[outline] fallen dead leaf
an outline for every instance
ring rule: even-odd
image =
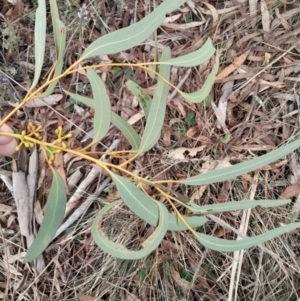
[[[201,198],[207,187],[207,185],[202,185],[204,186],[201,186],[191,195],[190,200],[191,201],[199,200]]]
[[[36,201],[34,205],[34,213],[36,222],[41,225],[44,217],[43,209],[42,211],[41,205],[39,201]]]
[[[261,0],[261,5],[262,21],[262,26],[264,31],[268,33],[269,31],[270,33],[270,25],[271,20],[267,5],[265,1],[266,0]]]
[[[199,152],[205,149],[206,147],[206,145],[201,145],[203,146],[193,148],[189,148],[181,147],[167,152],[166,156],[171,159],[180,161],[181,160],[185,160],[189,158],[194,158],[197,154]]]
[[[25,107],[32,107],[30,108],[38,107],[51,106],[55,105],[62,99],[63,95],[61,94],[52,94],[54,95],[50,95],[44,98],[38,98],[38,97],[32,100],[25,104]]]
[[[163,22],[164,23],[168,23],[173,22],[180,18],[182,16],[181,12],[180,14],[172,15],[174,16],[166,17]]]
[[[270,62],[271,54],[269,53],[265,53],[264,64],[266,67]]]
[[[223,184],[220,192],[217,199],[217,203],[223,203],[227,201],[229,197],[229,193],[231,189],[231,181],[225,181]]]
[[[252,28],[254,29],[256,28],[257,16],[257,4],[258,0],[249,0],[249,6],[251,21]]]
[[[199,126],[197,125],[195,126],[194,126],[188,129],[187,133],[186,131],[186,136],[190,138],[192,138],[199,134]]]
[[[218,112],[221,113],[217,117],[219,123],[217,126],[220,130],[221,126],[221,125],[225,124],[226,120],[227,107],[229,98],[233,91],[233,89],[234,81],[227,81],[223,86],[221,90],[222,90],[222,95],[218,103]]]
[[[279,199],[289,199],[295,196],[300,193],[300,183],[298,183],[287,187],[279,197]]]
[[[127,120],[128,124],[132,125],[139,121],[141,119],[145,116],[143,112],[140,112],[136,113],[136,114],[132,116]]]
[[[216,23],[218,21],[219,17],[218,18],[218,13],[215,7],[207,2],[203,2],[203,4],[205,4],[207,6],[211,13],[213,19],[213,23]]]
[[[228,76],[229,75],[233,72],[242,64],[243,64],[247,57],[250,51],[250,49],[248,50],[238,57],[237,57],[233,63],[224,69],[217,75],[216,80],[221,80]]]
[[[18,217],[14,214],[12,214],[12,216],[11,214],[7,220],[7,228],[10,228],[12,224],[16,219]]]
[[[58,172],[62,179],[63,179],[66,190],[66,193],[69,194],[69,192],[67,188],[68,186],[65,172],[64,165],[64,160],[63,153],[59,153],[55,155],[55,158],[53,164],[55,168],[56,171]]]
[[[221,113],[218,107],[217,107],[213,101],[211,101],[211,106],[214,111],[215,115],[217,118],[218,122],[220,126],[220,128],[222,128],[225,134],[230,134],[230,132],[227,127],[225,123],[224,118],[222,112]],[[226,120],[226,115],[225,118]]]
[[[284,19],[280,13],[278,8],[276,8],[275,11],[277,17],[280,21],[284,28],[289,31],[290,29],[291,31],[291,27],[285,18]]]
[[[290,65],[293,61],[286,57],[283,57],[283,59],[285,63],[285,64]]]
[[[3,205],[5,204],[0,204],[0,211],[5,213],[3,215],[3,216],[10,215],[13,209],[11,206]]]
[[[174,30],[184,30],[200,26],[204,24],[205,22],[206,21],[202,21],[200,22],[192,22],[184,24],[180,24],[166,23],[162,23],[161,26]]]

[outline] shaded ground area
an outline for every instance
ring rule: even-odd
[[[211,169],[217,164],[221,167],[242,162],[275,149],[298,138],[299,104],[300,5],[298,1],[263,0],[258,3],[254,0],[210,1],[192,0],[168,16],[158,31],[158,49],[169,46],[174,57],[196,50],[210,37],[221,55],[220,71],[210,96],[202,105],[188,103],[171,90],[161,140],[151,151],[141,156],[127,168],[145,177],[154,179],[185,178]],[[21,236],[14,201],[9,189],[11,173],[11,159],[0,158],[1,178],[5,180],[0,186],[0,239],[0,299],[7,300],[200,300],[298,300],[300,292],[298,231],[286,234],[261,246],[234,253],[219,253],[206,249],[189,233],[169,232],[158,249],[146,258],[136,261],[127,261],[115,259],[101,251],[93,242],[90,231],[92,221],[103,204],[120,198],[114,184],[109,184],[77,223],[71,226],[50,245],[44,254],[45,266],[40,274],[22,263],[25,245]],[[168,187],[200,205],[225,202],[229,200],[293,198],[293,205],[273,209],[263,208],[220,214],[203,227],[202,232],[221,238],[237,239],[230,226],[253,236],[298,219],[299,171],[298,157],[295,153],[273,164],[238,178],[214,185],[198,187],[172,186]],[[33,78],[34,64],[33,37],[35,2],[18,0],[14,2],[1,0],[1,75],[0,116],[5,116],[24,95]],[[141,19],[153,9],[152,1],[117,0],[113,1],[93,0],[87,2],[58,1],[61,19],[67,26],[68,44],[65,56],[65,67],[70,66],[91,42],[105,34],[127,26]],[[43,126],[49,138],[53,136],[58,120],[68,128],[76,128],[72,143],[73,148],[86,145],[93,125],[93,111],[64,95],[62,89],[90,96],[91,89],[84,73],[62,79],[55,92],[64,96],[59,103],[44,107],[23,110],[11,119],[11,126],[21,131],[30,119]],[[151,97],[157,82],[139,70],[117,67],[98,70],[109,89],[112,109],[131,124],[141,135],[145,123],[138,100],[127,90],[125,83],[129,78],[138,83]],[[153,232],[153,228],[140,220],[125,205],[114,209],[105,221],[110,237],[127,245],[138,244]],[[212,60],[196,68],[172,68],[171,82],[185,92],[194,92],[203,84],[213,65]],[[145,43],[129,51],[107,57],[96,57],[84,63],[89,64],[110,60],[114,62],[134,62],[153,61],[155,56],[154,37],[150,37]],[[76,173],[80,176],[69,189],[71,196],[93,168],[87,162],[65,155],[61,160],[67,181]],[[51,175],[43,159],[39,155],[39,176],[35,210],[37,224],[41,217],[49,189]],[[46,79],[55,60],[55,51],[49,15],[49,22],[45,60],[41,82]],[[94,151],[104,151],[118,138],[122,138],[118,150],[129,149],[128,143],[115,128],[111,128],[108,135]],[[80,202],[93,195],[101,181],[100,174],[87,188]],[[19,165],[27,166],[29,154],[16,158]],[[152,196],[163,201],[161,196],[149,191]],[[116,157],[115,161],[121,163],[123,159]]]

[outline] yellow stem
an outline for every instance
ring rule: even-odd
[[[160,62],[138,63],[108,63],[82,67],[73,70],[82,60],[78,60],[73,64],[64,72],[54,78],[50,79],[50,78],[54,71],[55,65],[53,67],[45,83],[43,84],[32,93],[29,96],[30,91],[28,92],[23,101],[8,114],[0,123],[0,127],[10,119],[15,113],[52,83],[68,75],[81,70],[92,69],[92,68],[111,67],[117,66],[124,67],[135,67],[143,69],[144,71],[153,73],[176,90],[180,91],[177,87],[167,80],[157,72],[145,66],[146,65],[157,65],[164,64]],[[43,142],[30,137],[26,136],[26,140],[42,146],[51,146],[61,150],[81,157],[85,159],[95,163],[103,168],[110,173],[109,169],[106,167],[109,166],[115,168],[143,182],[147,182],[152,184],[156,182],[149,181],[142,178],[134,174],[121,167],[127,164],[134,160],[139,154],[136,155],[120,165],[119,166],[107,163],[104,163],[87,155],[83,152],[66,149],[52,143]],[[20,140],[20,135],[16,134],[8,133],[1,133],[0,131],[0,135],[5,136],[9,136]],[[157,181],[156,183],[169,183],[175,181]],[[83,151],[86,149],[84,147]]]
[[[167,83],[173,88],[179,92],[180,90],[170,82],[167,80],[157,72],[149,68],[145,67],[145,65],[153,65],[164,64],[160,62],[138,63],[110,63],[100,64],[89,66],[80,67],[80,68],[72,70],[73,68],[81,62],[81,60],[78,60],[66,70],[61,74],[50,80],[47,78],[46,82],[42,85],[30,95],[29,94],[30,90],[25,97],[23,101],[8,114],[0,123],[0,127],[10,119],[17,111],[41,92],[48,86],[52,83],[64,77],[77,71],[95,68],[108,67],[118,66],[121,67],[137,67],[142,69],[148,72],[154,73],[156,75],[162,80]]]
[[[38,140],[28,136],[22,137],[22,135],[18,134],[4,132],[0,132],[0,136],[6,136],[18,139],[22,140],[21,139],[21,138],[25,140],[41,146],[45,148],[46,147],[52,147],[60,150],[80,157],[96,164],[101,167],[110,174],[111,174],[111,172],[108,168],[108,167],[116,169],[136,179],[138,180],[136,181],[152,184],[152,181],[142,178],[117,165],[101,161],[97,159],[87,155],[86,154],[79,151],[73,150],[68,148],[64,148],[60,146],[53,143],[46,142]]]
[[[179,218],[194,235],[196,233],[194,229],[186,222],[184,218],[178,210],[171,200],[172,198],[172,197],[159,188],[157,186],[156,188],[166,199],[170,204],[171,205],[173,209],[176,213]]]

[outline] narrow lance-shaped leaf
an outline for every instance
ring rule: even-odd
[[[32,89],[35,87],[39,80],[43,64],[45,51],[46,35],[46,9],[45,0],[38,0],[38,7],[36,11],[35,20],[34,40],[35,60],[35,72],[34,77],[31,88]]]
[[[213,46],[211,39],[208,39],[203,46],[199,49],[186,55],[182,56],[172,59],[159,62],[162,64],[168,64],[173,66],[184,67],[190,67],[199,65],[203,63],[212,57],[215,51],[215,49]]]
[[[273,162],[285,156],[300,147],[300,139],[269,153],[242,163],[237,164],[229,167],[217,170],[210,171],[206,173],[202,174],[183,180],[177,182],[188,185],[202,185],[211,184],[228,180],[233,178],[255,170]]]
[[[165,116],[166,106],[169,89],[168,83],[164,81],[160,78],[158,78],[157,86],[155,90],[147,121],[146,125],[141,141],[141,145],[139,151],[141,153],[146,151],[152,148],[156,143],[160,137],[163,124]],[[159,74],[168,82],[170,75],[170,65],[161,65]],[[169,47],[164,47],[162,55],[162,60],[167,60],[171,55]]]
[[[143,242],[143,249],[137,251],[133,251],[128,249],[120,244],[112,242],[103,232],[99,227],[99,225],[103,218],[104,214],[108,212],[114,206],[120,202],[118,201],[111,204],[105,206],[98,214],[92,225],[92,235],[94,240],[99,247],[106,252],[115,257],[122,259],[132,260],[139,259],[148,255],[158,247],[166,233],[168,224],[168,212],[164,205],[156,201],[156,206],[158,207],[159,215],[159,222],[157,227],[153,233],[147,240]]]
[[[57,230],[61,224],[64,217],[65,210],[67,197],[63,180],[57,172],[53,170],[53,176],[52,183],[49,194],[47,202],[43,221],[40,228],[36,238],[33,243],[30,247],[24,259],[24,262],[29,262],[33,260],[37,257],[44,251],[55,236]]]
[[[128,141],[132,147],[133,150],[137,150],[139,148],[140,144],[140,140],[139,136],[136,132],[133,127],[120,117],[120,116],[113,112],[111,112],[111,123],[118,128]],[[68,92],[69,91],[64,90],[65,93],[74,99],[94,109],[95,107],[94,102],[95,104],[94,100],[80,95]]]
[[[132,147],[132,150],[138,150],[140,146],[140,138],[132,126],[118,115],[116,113],[112,112],[111,120],[112,124],[118,128],[128,141]]]
[[[227,252],[235,251],[243,249],[247,249],[251,247],[256,246],[262,243],[272,239],[280,235],[300,227],[300,223],[293,223],[288,225],[277,228],[269,231],[269,232],[253,237],[240,240],[233,240],[235,241],[230,240],[222,239],[214,237],[204,234],[195,232],[196,237],[202,245],[210,249],[222,252],[222,251]]]
[[[126,83],[127,88],[136,96],[140,104],[143,109],[146,119],[148,119],[148,117],[150,109],[152,102],[152,98],[137,84],[133,81],[132,80],[128,80]]]
[[[148,223],[153,226],[157,226],[159,217],[158,209],[153,199],[146,195],[137,187],[133,183],[126,179],[122,177],[112,173],[112,178],[116,185],[121,197],[125,203],[135,214]],[[177,215],[169,213],[169,217],[168,230],[179,231],[187,230],[188,228],[182,221],[178,222]],[[207,220],[204,216],[195,216],[191,217],[187,216],[183,216],[186,223],[188,223],[191,228],[201,227]]]
[[[158,42],[157,32],[157,28],[155,31],[154,29],[154,38],[155,46],[154,57],[154,61],[158,62],[159,60]],[[157,65],[152,65],[154,66],[151,66],[153,71],[157,72]],[[151,72],[149,73],[151,78],[153,79],[155,78],[155,74]],[[155,10],[156,6],[155,0],[153,0],[153,7]],[[146,113],[145,116],[147,117]]]
[[[178,8],[185,3],[185,0],[166,0],[160,5],[151,13],[140,21],[126,28],[115,31],[114,32],[101,37],[87,47],[82,56],[80,60],[86,59],[92,56],[106,54],[111,54],[126,50],[131,48],[139,44],[144,41],[152,34],[154,30],[158,28],[164,19],[166,14],[169,13]]]
[[[275,207],[283,205],[290,203],[290,200],[243,200],[245,201],[240,201],[228,202],[224,203],[193,207],[191,206],[188,207],[189,210],[196,214],[213,214],[221,212],[225,212],[237,210],[243,210],[256,207],[256,206],[260,206],[266,208],[271,207]]]
[[[93,143],[99,142],[107,133],[109,129],[110,125],[111,117],[111,109],[110,100],[106,92],[106,88],[103,82],[96,72],[91,69],[87,69],[87,75],[89,80],[91,84],[93,94],[94,102],[94,108],[95,112],[94,117],[94,132]]]
[[[219,54],[217,51],[216,60],[216,61],[212,70],[201,89],[193,93],[185,93],[181,91],[178,92],[188,101],[194,103],[199,103],[203,101],[209,94],[215,81],[217,72],[218,72],[219,66]]]
[[[77,101],[86,105],[95,110],[95,103],[94,99],[89,98],[84,96],[82,96],[78,94],[72,93],[64,89],[63,90],[64,92],[72,98]]]
[[[58,8],[56,0],[51,0],[49,1],[50,5],[50,9],[52,21],[53,30],[55,43],[56,49],[58,52],[59,46],[61,43],[61,35],[60,24],[56,21],[60,20]]]
[[[55,78],[61,74],[63,68],[64,58],[64,53],[66,45],[66,28],[63,22],[59,19],[56,2],[55,0],[51,0],[50,3],[52,19],[54,34],[54,38],[56,46],[56,50],[57,62],[53,76],[53,78]],[[58,81],[59,80],[56,80],[49,85],[45,92],[38,96],[42,97],[45,97],[51,94],[53,91]]]

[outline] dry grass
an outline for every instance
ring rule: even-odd
[[[198,49],[209,36],[221,52],[221,71],[231,65],[234,71],[218,79],[205,106],[188,103],[176,95],[169,103],[161,140],[152,151],[142,156],[129,168],[148,178],[185,178],[213,167],[218,159],[221,164],[240,162],[274,149],[298,137],[299,116],[297,98],[299,87],[299,41],[300,7],[298,1],[263,0],[267,9],[261,9],[260,2],[255,13],[250,13],[254,1],[210,1],[206,4],[199,0],[193,0],[180,11],[181,16],[169,26],[162,26],[158,32],[159,47],[166,45],[171,47],[174,57]],[[93,242],[90,231],[91,224],[104,199],[118,199],[114,185],[110,185],[84,216],[49,246],[45,253],[46,267],[39,276],[19,260],[24,249],[24,242],[20,234],[13,200],[5,185],[0,185],[0,204],[8,205],[11,210],[0,214],[1,225],[0,266],[0,300],[127,300],[234,300],[297,301],[300,294],[298,231],[281,236],[266,243],[261,247],[252,248],[241,253],[221,253],[208,250],[201,246],[190,233],[168,233],[158,250],[143,259],[135,261],[118,260],[102,252]],[[296,153],[252,174],[203,188],[174,186],[168,188],[190,198],[199,205],[251,198],[258,199],[275,199],[282,195],[293,199],[300,193],[295,187],[287,191],[288,186],[299,182]],[[66,54],[66,66],[71,64],[89,43],[105,33],[124,27],[148,14],[152,1],[119,0],[115,1],[91,0],[86,2],[89,12],[87,21],[78,19],[79,4],[62,1],[58,3],[62,19],[68,30],[68,46]],[[2,82],[1,105],[3,115],[10,110],[10,102],[22,97],[32,77],[32,20],[34,6],[20,0],[20,11],[10,5],[2,10],[1,28],[11,26],[11,34],[2,34],[1,78]],[[200,231],[223,238],[237,239],[230,227],[237,229],[244,225],[247,235],[253,236],[287,223],[291,219],[298,220],[298,214],[292,214],[294,207],[274,209],[255,209],[245,212],[236,212],[216,215],[226,224],[210,220]],[[23,113],[11,121],[18,130],[23,128],[27,117],[43,124],[50,133],[59,113],[69,121],[66,125],[76,124],[81,130],[76,137],[77,146],[81,144],[81,138],[91,129],[93,114],[86,109],[81,117],[67,98],[54,108],[38,109]],[[105,75],[110,92],[113,110],[127,121],[141,110],[123,83],[129,78],[136,80],[151,95],[156,83],[138,71],[120,73],[117,77],[112,70],[106,70]],[[140,220],[124,206],[118,206],[106,217],[105,228],[111,239],[134,248],[152,233],[153,229]],[[192,92],[202,85],[212,66],[209,62],[198,68],[192,68],[188,77],[184,79],[187,70],[183,68],[172,68],[172,83],[180,83],[183,91]],[[145,44],[126,53],[109,56],[113,60],[148,61],[154,58],[153,40],[149,39]],[[217,125],[221,115],[217,109],[224,85],[233,80],[234,96],[227,102],[225,127]],[[191,149],[205,145],[203,151],[192,157],[185,153],[186,159],[179,162],[165,156],[168,151],[183,147]],[[89,87],[84,76],[78,75],[61,81],[62,87],[75,91],[76,87],[88,95]],[[84,162],[65,157],[67,178],[79,167],[84,177],[91,167]],[[42,179],[36,199],[43,207],[49,187],[48,171],[41,166]],[[49,25],[48,45],[44,71],[44,78],[52,64],[54,46]],[[113,128],[103,142],[109,146],[113,139],[121,136]],[[0,167],[10,177],[9,161],[2,157]],[[193,113],[196,125],[189,125],[185,119],[187,113]],[[220,142],[227,130],[232,136],[228,145]],[[93,193],[98,183],[94,182],[89,188],[82,200]],[[144,123],[141,119],[135,123],[136,130],[142,134]],[[179,24],[194,24],[189,22],[203,22],[194,27],[183,29]],[[238,66],[236,62],[249,50],[249,54]],[[119,150],[127,149],[128,145],[123,138]],[[151,191],[152,196],[161,199],[155,191]]]

